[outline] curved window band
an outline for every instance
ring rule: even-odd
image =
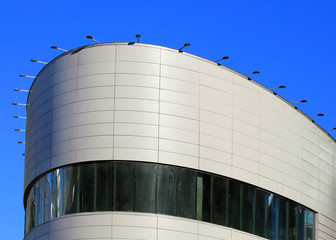
[[[155,213],[194,219],[229,227],[270,239],[307,240],[315,239],[314,212],[295,202],[258,188],[252,185],[224,177],[200,171],[184,168],[159,164],[121,161],[100,161],[66,166],[52,171],[40,178],[31,188],[26,203],[26,215],[25,230],[26,234],[33,228],[49,220],[72,213],[101,211],[121,211]]]

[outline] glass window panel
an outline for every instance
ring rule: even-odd
[[[228,202],[228,180],[222,177],[218,177],[214,176],[212,178],[212,190],[211,188],[212,196],[212,222],[216,224],[221,224],[219,225],[227,226],[228,214],[228,210],[227,206]]]
[[[288,239],[291,240],[297,240],[298,238],[298,208],[299,206],[297,204],[293,202],[289,202],[289,210],[288,227]]]
[[[300,206],[299,205],[298,212],[299,223],[298,230],[299,236],[298,238],[300,239],[304,239],[305,233],[305,208],[304,208]]]
[[[314,213],[307,209],[305,211],[305,240],[313,240],[315,239],[314,224],[315,221],[314,217]]]
[[[211,211],[210,202],[212,202],[211,189],[211,177],[209,174],[205,174],[199,173],[197,177],[197,219],[203,221],[210,222],[211,216]]]
[[[282,198],[279,198],[279,239],[288,239],[288,201]]]
[[[78,172],[79,170],[79,212],[90,212],[94,210],[94,193],[95,171],[94,166],[91,162],[90,164],[87,164],[79,165]]]
[[[26,234],[35,226],[35,211],[34,194],[34,188],[35,190],[34,186],[30,191],[27,201],[26,208],[26,219],[25,221],[26,227],[25,226]]]
[[[55,172],[57,171],[53,171],[49,173],[48,173],[46,177],[46,190],[45,194],[46,198],[45,203],[46,204],[45,211],[45,221],[47,221],[55,217],[55,212],[56,204],[55,200],[60,197],[56,196],[56,198],[55,199],[54,192]]]
[[[134,179],[134,163],[124,163],[119,162],[115,163],[115,210],[118,211],[134,211]]]
[[[159,165],[158,168],[158,202],[157,200],[158,208],[158,213],[161,214],[165,214],[173,216],[176,216],[176,198],[177,190],[176,192],[177,180],[177,169],[178,168],[169,166]]]
[[[262,237],[266,237],[267,209],[268,198],[269,194],[261,190],[256,189],[256,202],[255,221],[255,234]]]
[[[258,189],[253,186],[221,177],[182,168],[153,164],[121,162],[98,162],[94,163],[69,166],[55,170],[41,177],[30,190],[26,202],[25,230],[26,234],[33,228],[46,221],[62,215],[79,212],[100,211],[132,211],[157,213],[194,219],[205,221],[238,229],[270,239],[283,239],[296,240],[300,239],[313,240],[315,235],[314,226],[314,213],[300,205],[271,193]]]
[[[113,162],[104,162],[100,163],[96,163],[95,166],[96,175],[95,173],[96,180],[95,183],[95,210],[98,211],[112,211],[113,209],[113,182],[114,168],[113,170],[114,165]]]
[[[254,225],[255,211],[255,187],[248,185],[244,184],[242,190],[242,199],[243,203],[242,210],[242,230],[250,233],[254,233],[255,231]]]
[[[229,205],[229,215],[228,226],[236,229],[240,229],[240,219],[241,211],[240,213],[241,207],[241,185],[239,182],[235,181],[229,181],[229,189],[228,193]]]
[[[268,236],[266,236],[270,239],[278,239],[279,233],[278,235],[279,217],[279,210],[278,212],[279,207],[279,203],[278,198],[276,195],[272,194],[270,194],[268,198],[268,216],[267,220],[268,227],[267,225],[268,231]]]
[[[135,211],[140,212],[155,213],[156,211],[156,168],[156,164],[141,163],[137,163],[135,166],[135,203]]]
[[[62,202],[61,183],[61,178],[60,173],[63,172],[63,168],[59,169],[57,169],[53,171],[48,174],[48,182],[50,189],[50,195],[51,199],[50,206],[50,217],[51,219],[60,216],[62,212],[61,211]]]
[[[71,214],[71,213],[75,213],[77,212],[78,192],[78,179],[79,179],[77,166],[69,166],[63,168],[63,188],[62,186],[63,191],[62,196],[63,194],[62,211],[62,215]]]
[[[194,219],[196,218],[196,171],[181,168],[178,170],[177,189],[177,216]]]
[[[44,184],[46,176],[45,176],[40,179],[39,179],[35,185],[34,199],[35,203],[35,222],[36,226],[44,222],[44,218],[45,206],[44,202],[45,196],[44,197],[45,189],[45,184]]]

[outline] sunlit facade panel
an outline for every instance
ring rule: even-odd
[[[82,239],[118,239],[122,238],[141,239],[165,239],[169,238],[190,239],[204,238],[225,239],[336,239],[334,205],[336,141],[305,115],[288,102],[259,84],[232,70],[208,60],[183,52],[158,46],[133,43],[105,43],[81,47],[60,55],[43,68],[34,81],[28,98],[24,196],[26,215],[26,239],[36,240],[40,237],[48,239]],[[142,172],[135,165],[147,163],[148,168]],[[169,168],[178,168],[182,175],[169,172]],[[163,201],[157,196],[164,196],[171,201]],[[155,176],[144,177],[155,170]],[[78,166],[83,166],[80,173],[76,172]],[[134,194],[120,190],[127,188]],[[136,181],[138,176],[146,181]],[[103,165],[111,162],[114,167]]]

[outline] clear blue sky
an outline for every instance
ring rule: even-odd
[[[21,155],[24,151],[24,146],[15,143],[24,139],[24,132],[14,132],[14,128],[25,128],[24,120],[11,118],[15,115],[25,115],[24,107],[12,106],[10,102],[25,102],[27,94],[13,91],[14,87],[28,89],[32,80],[26,78],[20,78],[18,74],[36,75],[43,65],[29,62],[33,58],[48,62],[62,52],[50,49],[51,44],[67,49],[93,43],[84,36],[91,35],[101,42],[136,41],[135,34],[142,34],[141,42],[176,48],[182,47],[185,42],[190,42],[191,46],[186,51],[205,58],[215,60],[227,55],[231,58],[225,61],[225,65],[241,73],[248,73],[258,69],[261,75],[254,75],[253,79],[268,87],[286,85],[286,89],[281,89],[276,92],[289,101],[307,99],[309,103],[297,105],[306,114],[324,113],[326,117],[314,118],[323,128],[336,127],[336,83],[335,79],[336,63],[336,0],[315,1],[311,0],[284,0],[280,1],[260,0],[242,0],[230,1],[226,0],[160,1],[119,0],[107,1],[43,1],[39,0],[29,1],[18,0],[0,2],[1,30],[1,49],[0,68],[2,81],[0,98],[1,122],[1,157],[0,239],[8,240],[22,239],[24,218],[23,201],[23,173],[24,159]],[[336,138],[336,131],[329,132]]]

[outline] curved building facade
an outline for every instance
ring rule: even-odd
[[[105,43],[81,47],[60,55],[42,69],[32,84],[27,102],[27,115],[24,192],[25,222],[25,240],[92,239],[182,239],[186,240],[283,239],[293,240],[336,239],[336,141],[308,117],[276,94],[237,72],[200,57],[176,50],[152,45],[134,43]]]

